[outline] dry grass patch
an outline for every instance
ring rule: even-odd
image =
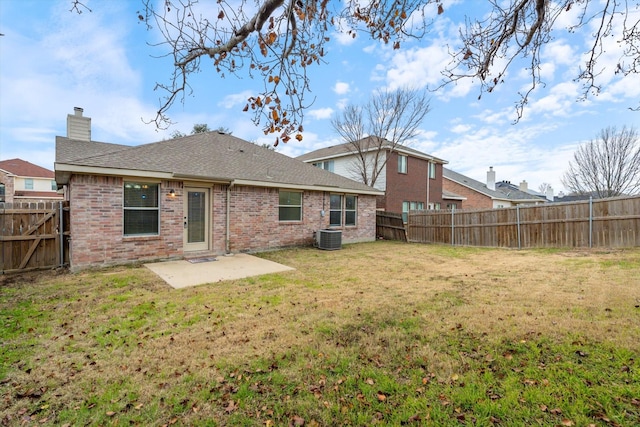
[[[171,288],[144,267],[122,268],[52,276],[48,274],[4,277],[0,288],[1,356],[4,361],[0,367],[0,423],[186,425],[304,425],[432,423],[437,425],[559,423],[629,425],[640,422],[640,392],[637,356],[640,346],[640,251],[515,251],[377,242],[346,246],[338,252],[301,249],[265,253],[260,256],[294,267],[294,271],[177,290]]]

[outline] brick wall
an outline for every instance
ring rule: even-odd
[[[464,209],[493,208],[493,203],[491,198],[467,187],[459,184],[444,177],[444,189],[467,198],[464,202]]]
[[[391,212],[402,212],[402,205],[403,201],[408,201],[423,202],[426,208],[429,203],[439,203],[442,205],[442,188],[443,183],[442,172],[442,164],[436,164],[436,170],[435,179],[428,179],[429,190],[428,188],[429,198],[427,202],[427,189],[428,161],[423,159],[409,156],[407,160],[407,174],[398,173],[398,153],[389,153],[386,168],[386,197],[384,201],[384,205],[378,207]]]
[[[280,222],[278,218],[279,189],[272,188],[246,187],[242,186],[231,188],[231,199],[230,248],[232,252],[245,251],[257,251],[289,246],[312,245],[314,232],[320,229],[329,228],[329,193],[307,191],[303,192],[303,220],[299,222]],[[375,196],[362,196],[358,197],[358,211],[357,226],[353,227],[331,227],[341,230],[343,243],[375,240]],[[324,209],[325,216],[320,215]],[[223,220],[225,215],[220,215]],[[223,228],[220,233],[225,233]]]
[[[12,203],[14,202],[13,198],[14,194],[14,177],[0,171],[0,183],[5,184],[5,197],[4,202],[8,203]]]
[[[160,205],[161,227],[159,236],[143,236],[131,237],[123,235],[123,179],[119,177],[110,177],[83,175],[72,175],[70,183],[70,204],[71,256],[70,261],[72,269],[90,266],[110,265],[136,261],[142,261],[154,259],[178,257],[182,255],[182,197],[177,197],[172,199],[167,196],[168,188],[176,188],[178,183],[163,182],[160,186]]]
[[[72,175],[69,187],[71,228],[71,265],[73,269],[158,259],[179,258],[183,256],[184,186],[182,182],[164,180],[160,185],[160,236],[123,236],[123,178],[82,175]],[[299,222],[279,222],[278,215],[279,189],[273,188],[234,186],[230,192],[230,239],[229,244],[231,252],[259,251],[289,246],[312,245],[314,231],[329,227],[329,193],[310,191],[303,192],[303,220]],[[212,185],[211,190],[211,224],[210,247],[213,252],[220,254],[226,251],[227,185]],[[331,228],[342,230],[343,243],[375,240],[376,224],[376,207],[375,196],[362,196],[358,197],[357,227]],[[175,190],[175,197],[168,197],[169,189]],[[321,216],[322,209],[326,215]]]

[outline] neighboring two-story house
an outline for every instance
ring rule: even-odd
[[[360,150],[367,159],[367,163],[372,170],[376,153],[381,145],[383,152],[378,161],[382,169],[372,187],[385,192],[384,196],[378,196],[376,209],[407,214],[409,210],[439,209],[444,207],[443,194],[443,166],[447,161],[405,146],[394,146],[389,141],[381,143],[361,144],[360,147],[368,146],[372,148]],[[354,149],[352,144],[346,143],[316,150],[297,157],[298,159],[354,180],[363,181],[360,171],[363,162],[359,158],[358,150]]]
[[[0,161],[0,202],[12,203],[21,202],[35,202],[57,200],[62,200],[63,196],[57,192],[57,187],[54,172],[42,167],[21,159],[16,158],[7,160]]]
[[[526,181],[521,182],[520,186],[516,186],[507,181],[496,182],[496,176],[492,166],[487,173],[487,179],[486,183],[481,182],[446,168],[443,171],[443,186],[444,190],[466,197],[464,204],[464,209],[480,209],[484,208],[488,209],[509,207],[517,205],[527,205],[544,203],[548,201],[544,195],[538,193],[534,194],[529,190]]]

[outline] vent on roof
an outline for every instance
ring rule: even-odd
[[[341,249],[341,231],[337,230],[323,229],[325,230],[320,230],[316,233],[316,237],[317,247],[324,250],[337,250]]]

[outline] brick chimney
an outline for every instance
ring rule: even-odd
[[[494,172],[492,165],[487,172],[487,188],[491,190],[495,190],[495,170]]]
[[[519,185],[519,190],[526,193],[527,191],[528,193],[528,184],[525,179]]]
[[[67,114],[67,138],[84,141],[91,141],[91,118],[87,117],[83,117],[83,108],[78,107],[74,107],[74,114]]]

